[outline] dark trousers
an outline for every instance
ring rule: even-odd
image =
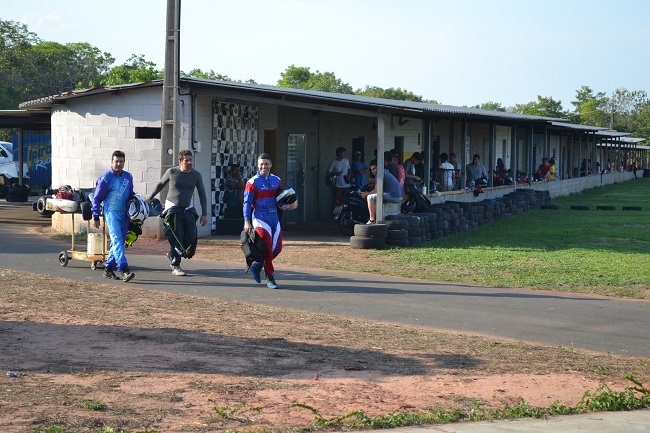
[[[170,244],[170,251],[169,255],[172,265],[177,266],[181,264],[181,256],[189,259],[194,255],[197,244],[197,229],[196,225],[197,217],[195,213],[188,211],[171,213],[166,216],[164,226],[164,232],[166,237]]]

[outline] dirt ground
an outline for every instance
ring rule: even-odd
[[[60,280],[0,268],[0,369],[0,433],[25,433],[59,424],[64,432],[95,433],[107,425],[116,431],[201,432],[284,430],[314,426],[315,414],[293,403],[311,406],[326,420],[362,409],[369,417],[393,412],[444,409],[469,410],[479,404],[485,407],[502,407],[504,403],[516,403],[520,398],[533,405],[546,407],[555,401],[575,406],[586,390],[594,391],[603,384],[620,391],[631,384],[620,378],[629,372],[646,384],[650,378],[650,365],[644,359],[550,347],[389,324],[259,306],[243,303],[176,295],[115,284],[90,284],[85,282]],[[292,257],[316,261],[344,246],[294,245],[288,248],[281,265],[291,267]],[[230,261],[241,254],[236,243],[204,242],[197,256]],[[140,242],[136,253],[164,252],[165,242]],[[5,376],[5,371],[17,372],[17,377]]]

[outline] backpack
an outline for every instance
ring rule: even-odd
[[[266,245],[254,229],[250,235],[246,230],[242,230],[240,237],[240,245],[246,261],[247,267],[249,267],[254,262],[263,262],[267,253],[267,249]]]

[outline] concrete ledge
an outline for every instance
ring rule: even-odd
[[[383,214],[384,218],[387,216],[392,215],[396,215],[401,213],[401,203],[396,203],[384,202],[383,205]]]

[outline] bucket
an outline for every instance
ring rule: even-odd
[[[103,237],[101,233],[88,233],[87,239],[88,239],[87,251],[88,255],[99,255],[103,254]]]

